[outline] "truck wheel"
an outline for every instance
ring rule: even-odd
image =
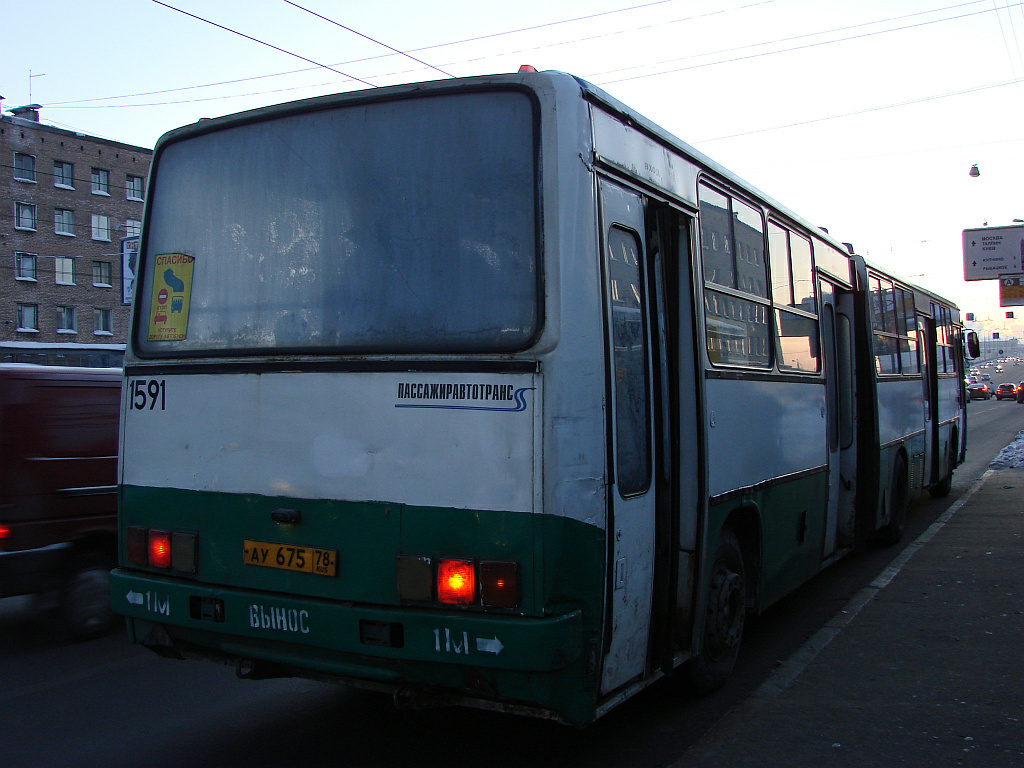
[[[116,625],[118,618],[111,608],[109,591],[110,571],[113,566],[107,558],[97,552],[77,556],[73,559],[67,572],[62,598],[63,618],[69,633],[74,639],[86,639],[106,633]]]
[[[740,648],[746,612],[746,579],[742,551],[735,533],[726,527],[720,534],[708,589],[702,649],[699,655],[687,663],[687,673],[693,690],[701,696],[722,686],[732,672]]]

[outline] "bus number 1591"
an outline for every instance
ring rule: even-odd
[[[129,403],[129,410],[165,410],[166,405],[165,398],[165,379],[135,379],[130,384],[129,392],[130,396]]]

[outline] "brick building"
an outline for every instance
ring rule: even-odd
[[[122,238],[139,236],[144,207],[143,196],[153,150],[72,132],[40,123],[38,104],[8,110],[0,119],[0,255],[0,361],[59,363],[86,365],[120,364],[117,352],[123,349],[128,330],[129,306],[125,298],[122,258]]]

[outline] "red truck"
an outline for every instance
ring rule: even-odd
[[[63,617],[73,637],[88,637],[110,629],[116,620],[109,602],[109,571],[116,564],[117,456],[121,370],[9,364],[0,365],[0,597],[44,593],[58,593]]]

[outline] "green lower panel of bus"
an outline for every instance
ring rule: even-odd
[[[764,485],[740,496],[713,505],[709,511],[710,527],[709,552],[713,552],[719,530],[726,524],[747,526],[748,530],[756,532],[756,562],[761,570],[751,581],[757,585],[757,610],[762,610],[803,583],[821,569],[827,506],[827,473],[822,470],[797,478]],[[705,566],[711,567],[713,558],[709,557]]]
[[[396,562],[401,555],[516,563],[520,585],[516,614],[538,617],[581,608],[589,629],[600,622],[606,545],[603,529],[558,515],[489,510],[424,507],[386,502],[314,499],[123,485],[119,492],[120,564],[128,563],[126,530],[131,527],[185,532],[196,536],[194,579],[207,585],[362,604],[397,606],[401,602],[396,575]],[[323,573],[275,567],[246,554],[255,542],[262,551],[275,546],[289,547],[289,557],[299,547],[309,556],[325,552],[332,567]],[[293,512],[297,523],[281,522],[276,518]],[[142,567],[138,570],[160,576],[158,569]]]
[[[119,514],[121,567],[112,578],[112,605],[135,626],[152,622],[176,642],[188,643],[222,657],[273,661],[298,669],[396,686],[412,685],[440,689],[453,696],[488,696],[491,701],[513,701],[557,712],[566,720],[583,723],[593,715],[597,640],[601,635],[606,543],[603,529],[557,515],[490,510],[423,507],[385,502],[298,498],[122,485]],[[429,582],[414,591],[400,589],[399,564],[430,562],[425,574],[431,579],[441,558],[514,565],[519,586],[513,606],[486,605],[482,588],[470,606],[443,604]],[[171,532],[170,562],[160,567],[130,552],[129,539],[140,531]],[[318,555],[328,564],[322,571],[300,570],[299,551],[305,567]],[[178,563],[177,534],[194,560]],[[146,641],[150,629],[135,629],[138,642]]]
[[[127,615],[132,641],[147,644],[168,642],[210,651],[211,656],[278,663],[337,677],[392,687],[425,686],[454,695],[548,710],[570,722],[583,723],[594,717],[593,674],[587,675],[587,647],[597,634],[584,630],[581,610],[544,618],[364,606],[239,589],[213,587],[118,569],[111,574],[111,595],[117,612]]]

